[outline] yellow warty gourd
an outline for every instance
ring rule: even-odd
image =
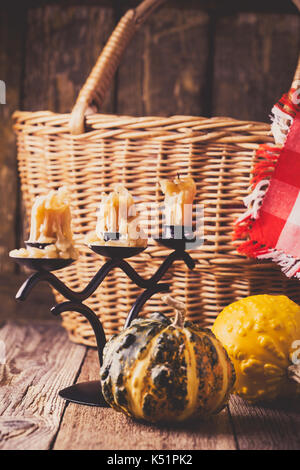
[[[216,337],[221,341],[234,365],[236,373],[235,393],[251,402],[274,399],[281,396],[290,396],[300,393],[300,369],[300,344],[300,307],[285,296],[263,295],[257,295],[242,299],[227,306],[218,316],[213,326],[212,330]]]

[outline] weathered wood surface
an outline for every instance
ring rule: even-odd
[[[157,427],[137,422],[109,408],[95,408],[66,403],[57,395],[60,389],[77,381],[96,380],[99,376],[99,366],[96,350],[88,350],[87,355],[85,347],[71,343],[60,326],[55,323],[22,324],[9,322],[0,328],[0,341],[4,341],[6,352],[6,364],[0,364],[0,449],[31,449],[78,450],[82,449],[109,450],[158,450],[229,449],[300,450],[300,410],[299,403],[287,401],[267,406],[251,406],[239,398],[232,396],[229,405],[229,413],[227,408],[218,415],[191,425]],[[4,355],[0,354],[1,363]]]
[[[56,112],[70,112],[74,104],[80,89],[97,59],[115,25],[115,13],[112,7],[98,7],[51,5],[45,5],[40,7],[29,9],[27,15],[27,31],[25,61],[24,98],[23,108],[30,111],[49,109]],[[103,105],[103,112],[114,112],[114,87],[112,86]]]
[[[24,273],[22,274],[0,274],[0,297],[1,301],[0,320],[14,320],[22,318],[26,321],[38,320],[46,320],[53,319],[50,313],[50,309],[56,303],[52,292],[49,286],[45,282],[41,283],[38,288],[33,290],[27,302],[16,302],[15,297],[16,293],[28,276],[29,274]]]
[[[300,405],[299,400],[292,400],[288,399],[278,402],[266,405],[264,407],[255,405],[250,406],[240,398],[232,395],[229,407],[232,417],[232,421],[238,444],[238,448],[242,450],[300,450]]]
[[[60,423],[65,403],[58,395],[59,390],[73,383],[79,370],[85,354],[85,348],[69,342],[66,334],[60,325],[38,324],[32,326],[28,324],[20,325],[8,323],[0,331],[0,339],[5,346],[6,358],[5,363],[0,365],[0,449],[32,450],[49,448],[59,428]]]
[[[109,408],[95,408],[81,407],[74,404],[69,404],[65,413],[63,422],[55,443],[54,449],[95,449],[128,450],[132,449],[139,450],[151,449],[155,450],[200,449],[235,449],[235,443],[229,420],[228,414],[226,409],[218,415],[196,424],[183,426],[157,427],[137,422]],[[90,349],[80,375],[78,381],[94,380],[99,377],[99,368],[95,351]],[[76,434],[71,433],[70,429],[77,429]]]
[[[205,96],[209,73],[209,30],[210,22],[208,14],[200,10],[182,10],[166,7],[161,9],[143,25],[126,52],[119,69],[118,76],[117,99],[117,110],[120,114],[143,115],[161,115],[166,116],[174,114],[201,115],[208,113],[208,101]]]
[[[183,9],[196,8],[205,9],[209,11],[213,11],[217,10],[223,13],[235,11],[266,12],[270,11],[270,10],[283,13],[295,13],[296,9],[291,0],[271,0],[273,2],[257,0],[243,0],[243,3],[239,0],[227,0],[225,3],[224,0],[168,0],[168,4]],[[75,5],[105,6],[112,5],[117,6],[124,3],[128,8],[137,6],[142,0],[47,0],[47,3],[52,4],[63,4],[64,6]],[[9,8],[14,8],[20,4],[20,0],[2,0],[2,3]],[[27,0],[28,5],[31,7],[35,7],[45,3],[45,0]]]
[[[238,119],[253,120],[269,122],[269,115],[274,104],[290,87],[296,68],[300,43],[300,15],[236,13],[232,15],[222,17],[216,20],[214,42],[214,65],[212,103],[211,115],[229,115]],[[284,59],[280,59],[284,51]]]
[[[16,242],[16,225],[18,200],[17,181],[17,172],[16,165],[14,136],[12,132],[12,126],[11,115],[13,111],[21,105],[23,54],[24,30],[24,23],[17,18],[14,12],[5,10],[1,3],[0,8],[0,80],[4,81],[6,86],[6,104],[0,104],[0,217],[1,224],[0,235],[0,272],[12,273],[15,269],[13,263],[9,262],[8,255],[8,251],[14,247]],[[20,13],[25,12],[21,6]]]

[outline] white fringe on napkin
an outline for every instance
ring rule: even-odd
[[[300,279],[300,265],[300,260],[295,258],[290,255],[286,255],[283,251],[274,249],[269,249],[269,250],[256,257],[259,259],[269,259],[273,261],[278,264],[281,268],[282,272],[289,278],[295,276]]]
[[[247,219],[250,215],[252,219],[256,219],[258,216],[258,212],[268,188],[271,180],[264,179],[259,182],[251,193],[242,200],[247,209],[244,213],[240,215],[236,222],[238,223],[246,219]]]
[[[293,117],[283,111],[275,105],[272,109],[272,114],[269,116],[272,122],[271,127],[271,131],[273,135],[276,145],[284,145],[290,127],[293,122]]]

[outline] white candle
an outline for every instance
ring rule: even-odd
[[[163,180],[160,181],[161,188],[165,196],[165,224],[170,225],[183,226],[181,225],[192,226],[192,206],[196,191],[196,185],[192,177],[180,178],[178,177],[173,180],[175,181]]]
[[[96,228],[96,234],[98,238],[98,241],[104,241],[104,234],[107,233],[120,234],[117,240],[110,239],[107,243],[113,245],[136,246],[143,246],[147,244],[147,238],[139,226],[140,222],[138,217],[136,214],[136,210],[133,198],[129,191],[120,184],[113,185],[113,191],[108,195],[103,197],[100,205]],[[87,239],[88,243],[93,243],[97,242],[90,234]]]
[[[77,258],[77,252],[73,245],[73,239],[71,227],[71,214],[68,196],[66,188],[62,187],[58,191],[52,190],[46,195],[37,197],[34,202],[31,213],[31,222],[29,242],[38,243],[46,243],[50,244],[43,249],[33,247],[19,250],[13,250],[11,256],[34,257],[43,258],[41,257],[52,258],[56,257],[63,258]]]

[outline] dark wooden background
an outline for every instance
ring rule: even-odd
[[[170,1],[153,16],[134,39],[115,78],[102,110],[106,113],[149,115],[191,114],[208,116],[223,115],[249,120],[267,121],[272,105],[290,85],[295,68],[300,44],[300,16],[291,1],[259,0],[212,0],[190,0]],[[32,1],[0,0],[0,79],[7,83],[7,105],[0,105],[0,193],[1,197],[0,210],[0,318],[20,316],[48,316],[48,307],[52,302],[51,295],[46,287],[33,294],[29,303],[17,307],[13,299],[16,287],[25,277],[9,260],[7,251],[21,244],[21,203],[16,166],[16,152],[14,138],[11,128],[11,115],[14,110],[52,110],[56,112],[69,112],[84,81],[119,18],[129,6],[136,5],[135,1],[66,0],[58,1]]]

